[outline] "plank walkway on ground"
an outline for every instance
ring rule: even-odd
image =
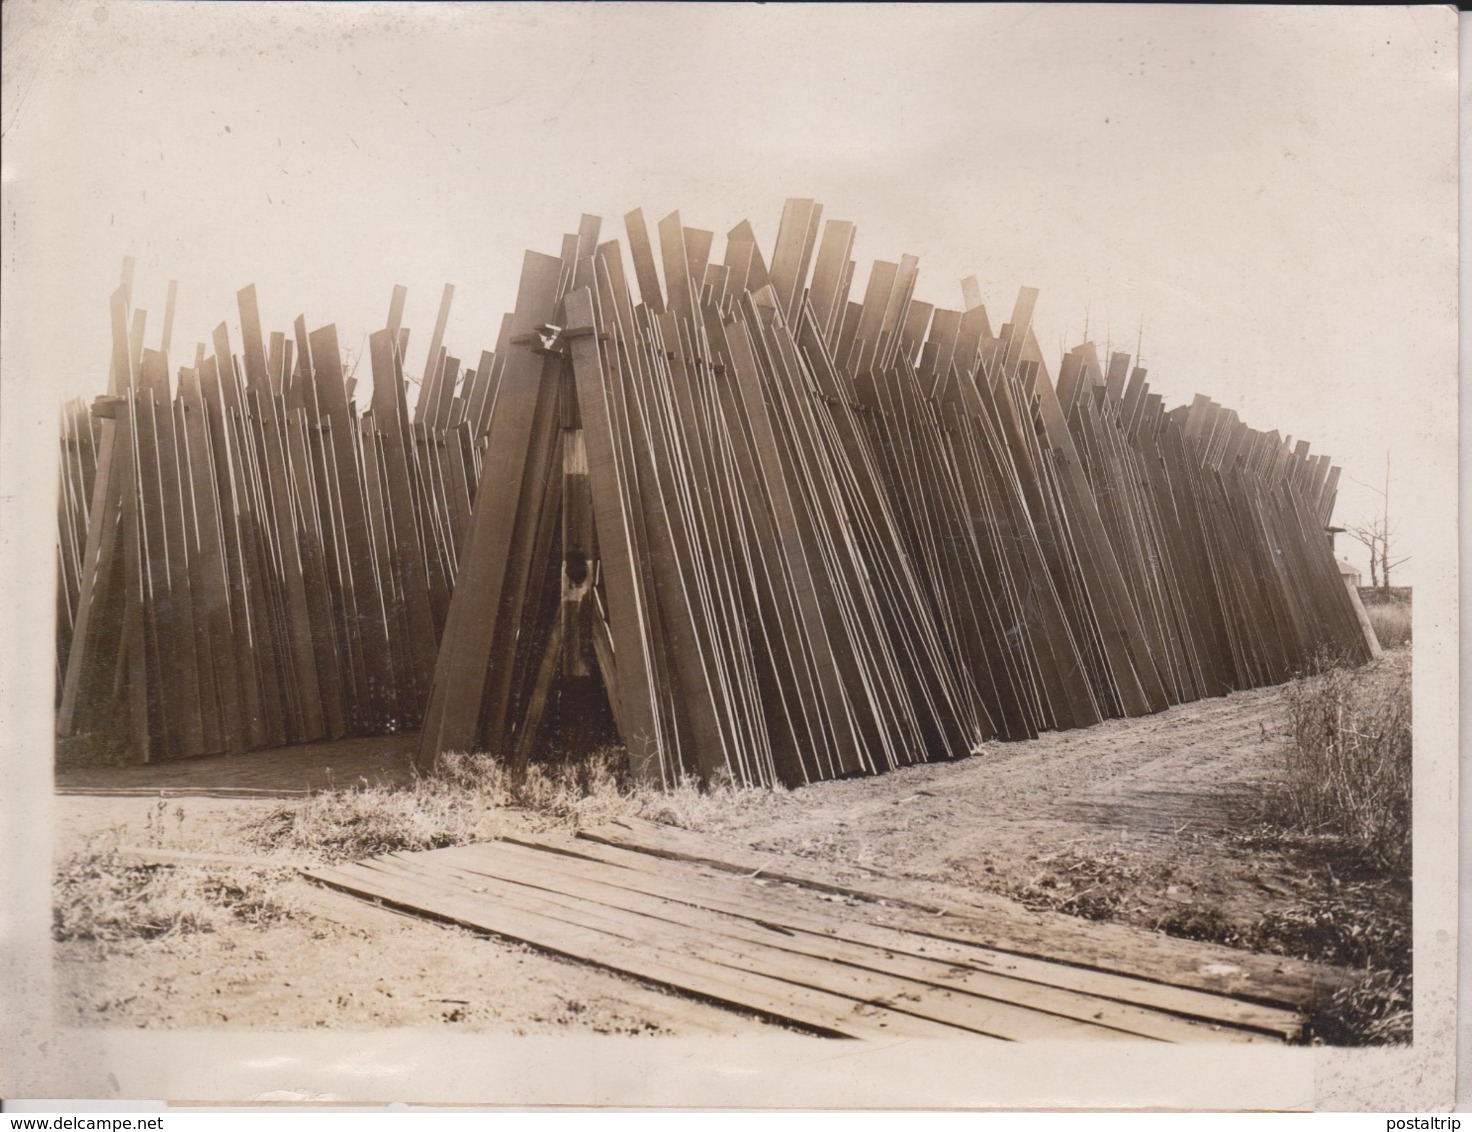
[[[878,877],[863,888],[847,888],[793,872],[779,858],[718,845],[698,835],[638,820],[624,820],[575,836],[555,833],[416,853],[393,853],[360,862],[308,870],[304,875],[331,888],[608,969],[675,992],[824,1036],[1205,1042],[1282,1042],[1299,1037],[1311,1002],[1337,980],[1331,969],[1104,925],[1081,925],[1071,933],[1040,933],[1032,916],[905,896],[903,883]],[[1223,977],[1235,978],[1232,992],[1221,990]]]

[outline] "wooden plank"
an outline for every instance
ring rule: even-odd
[[[728,288],[737,294],[741,291],[755,291],[767,285],[769,281],[768,269],[749,222],[744,220],[727,233],[726,264],[733,270],[733,278]]]
[[[166,734],[154,719],[153,703],[157,694],[157,666],[150,664],[145,613],[147,597],[146,584],[146,555],[139,511],[139,491],[137,473],[138,450],[134,423],[136,394],[129,389],[117,407],[118,437],[123,455],[119,469],[121,480],[121,541],[126,600],[121,642],[128,699],[128,726],[133,756],[137,761],[148,762],[156,756],[156,744],[166,740]],[[123,373],[132,372],[131,358]]]
[[[862,888],[832,883],[770,855],[725,845],[715,847],[707,837],[653,823],[627,819],[579,832],[579,839],[676,861],[699,862],[730,873],[753,875],[878,904],[906,905],[920,912],[948,917],[925,930],[928,934],[1042,959],[1050,959],[1157,982],[1220,994],[1225,983],[1200,969],[1217,962],[1239,974],[1224,981],[1235,999],[1295,1010],[1331,989],[1342,975],[1332,969],[1279,956],[1265,956],[1212,944],[1177,940],[1116,925],[1079,923],[1066,916],[1040,918],[1032,914],[1003,919],[992,904],[985,910],[958,904],[954,895],[944,897],[908,882],[901,886],[877,876],[865,877]]]
[[[909,302],[899,340],[900,354],[908,364],[913,365],[917,359],[934,309],[932,305],[914,300]]]
[[[145,645],[148,653],[147,692],[150,718],[155,731],[156,757],[175,757],[187,754],[197,739],[195,708],[182,689],[186,663],[177,641],[179,622],[174,613],[163,462],[168,439],[160,437],[155,411],[155,396],[166,396],[167,369],[157,352],[139,347],[133,401],[132,431],[136,496]],[[161,378],[166,385],[162,392],[155,387]],[[135,331],[142,325],[135,317]]]
[[[660,221],[658,227],[660,251],[663,269],[668,310],[683,313],[688,313],[696,301],[695,282],[691,276],[684,238],[684,229],[678,212],[673,212]]]
[[[597,250],[602,223],[601,218],[595,215],[585,214],[580,218],[577,240],[574,276],[567,290],[593,286],[595,272],[593,258]],[[705,233],[705,249],[708,256],[710,233]]]
[[[582,857],[572,838],[486,843],[441,851],[434,856],[468,876],[489,876],[594,904],[640,912],[750,945],[771,946],[812,958],[912,980],[931,988],[953,988],[984,999],[1137,1036],[1173,1041],[1254,1040],[1253,1027],[1264,1023],[1276,1038],[1285,1012],[1272,1012],[1220,996],[1162,988],[1159,984],[1087,972],[1063,964],[1028,961],[986,949],[942,941],[866,922],[864,906],[846,907],[835,915],[813,892],[801,903],[800,896],[759,879],[692,868],[647,870],[618,850],[598,861]],[[1191,1017],[1175,1012],[1182,1007],[1194,1013]],[[1137,994],[1153,1005],[1138,1005]]]
[[[128,336],[128,347],[133,376],[136,382],[141,367],[142,355],[145,345],[145,333],[147,312],[141,309],[133,309]]]
[[[227,329],[222,322],[215,330],[218,390],[223,399],[222,427],[227,434],[232,458],[226,470],[232,481],[242,600],[249,611],[249,662],[254,668],[258,700],[252,746],[274,746],[285,742],[288,731],[289,663],[284,660],[284,628],[277,605],[280,573],[276,566],[259,449],[255,441],[252,409],[236,359],[231,353]]]
[[[212,716],[201,703],[200,664],[194,630],[195,614],[185,533],[184,496],[180,479],[187,473],[180,466],[166,356],[147,349],[143,353],[141,379],[150,389],[148,398],[154,449],[152,463],[156,471],[157,506],[161,517],[163,582],[167,605],[157,615],[165,627],[170,675],[168,700],[178,724],[178,753],[185,756],[216,752],[220,749]],[[211,725],[206,738],[207,714]]]
[[[918,276],[918,258],[912,255],[903,255],[899,263],[894,284],[885,307],[880,325],[878,341],[885,343],[879,357],[881,369],[890,369],[899,344],[903,323],[910,306]]]
[[[876,260],[871,269],[859,318],[853,332],[853,343],[867,343],[872,349],[877,343],[900,268],[898,263]],[[848,354],[839,354],[838,361],[841,366],[851,367],[857,373],[861,368],[854,363],[855,354],[851,342]]]
[[[414,408],[413,424],[432,423],[439,408],[440,365],[441,351],[451,303],[453,299],[454,287],[447,282],[444,288],[429,346],[419,392]]]
[[[177,281],[171,279],[168,283],[165,310],[161,335],[159,352],[167,357],[171,343],[177,295]]]
[[[624,220],[639,289],[640,301],[655,313],[660,313],[666,308],[650,240],[642,211],[636,208],[624,216]]]
[[[892,897],[875,904],[851,891],[833,894],[759,870],[746,875],[694,862],[684,863],[584,838],[542,834],[532,839],[512,838],[491,845],[470,847],[456,854],[495,850],[499,854],[520,846],[545,876],[569,875],[607,887],[645,893],[735,916],[774,929],[810,935],[820,940],[858,943],[893,954],[1001,976],[1009,982],[990,983],[990,992],[1020,1001],[1032,995],[1034,986],[1059,989],[1130,1008],[1114,1017],[1120,1028],[1147,1027],[1151,1036],[1167,1040],[1251,1040],[1254,1035],[1294,1038],[1302,1030],[1302,1014],[1296,1010],[1259,1004],[1224,994],[981,946],[914,928],[915,915],[906,918]],[[931,909],[915,914],[951,916]],[[834,904],[832,895],[843,895],[843,902]]]
[[[976,1034],[1009,1040],[1050,1039],[1128,1040],[1132,1035],[1097,1021],[1073,1017],[1089,1006],[1100,1016],[1110,1011],[1110,1003],[1088,1003],[1070,992],[1009,988],[1055,1009],[1043,1010],[972,992],[973,985],[995,990],[1000,983],[958,968],[949,970],[921,960],[908,961],[861,945],[843,946],[835,941],[815,942],[683,903],[621,890],[610,892],[510,864],[509,855],[476,854],[471,865],[456,867],[465,857],[441,853],[401,854],[364,863],[367,868],[382,866],[449,890],[468,890],[503,907],[518,906],[571,925],[644,941],[660,953],[693,954],[731,968],[771,975],[790,983],[868,1003],[885,1003],[898,1012],[954,1029],[957,1035]]]
[[[535,695],[535,674],[544,662],[557,619],[554,551],[560,526],[561,486],[560,463],[563,375],[561,358],[548,354],[531,429],[531,435],[507,562],[491,651],[492,661],[482,689],[479,731],[484,750],[513,752],[523,720],[522,706]],[[563,318],[559,310],[553,317],[560,324]]]
[[[272,330],[269,339],[267,358],[267,373],[273,397],[282,397],[286,389],[287,376],[290,371],[290,363],[288,355],[288,346],[284,333]]]
[[[436,665],[418,756],[419,766],[431,766],[441,751],[473,749],[496,620],[506,582],[506,572],[532,430],[544,377],[544,359],[530,348],[533,328],[550,320],[561,264],[556,258],[529,252],[525,257],[516,310],[496,353],[507,358],[491,423],[482,482],[496,488],[479,492],[467,542],[465,560],[455,587]]]
[[[773,743],[779,771],[785,784],[798,785],[833,772],[838,765],[834,744],[836,729],[829,716],[843,707],[831,704],[819,695],[813,655],[783,547],[755,448],[756,442],[733,379],[736,371],[727,337],[715,312],[707,312],[707,335],[716,351],[715,386],[729,440],[735,478],[744,507],[747,544],[754,570],[753,583],[759,603],[763,630],[767,636],[768,687],[764,699],[769,712],[780,706]],[[782,723],[792,730],[793,750],[785,751]]]
[[[495,354],[490,351],[482,351],[474,375],[470,380],[464,419],[470,424],[471,436],[478,439],[484,434],[494,396],[494,376]]]
[[[698,300],[700,296],[701,288],[709,262],[709,257],[714,235],[711,231],[686,227],[682,233],[686,256],[688,276],[691,284],[693,296]]]
[[[550,634],[542,647],[542,652],[521,717],[517,724],[510,759],[511,765],[519,771],[525,770],[542,735],[547,709],[553,686],[561,665],[564,646],[565,622],[560,616],[550,622]]]
[[[267,363],[254,283],[237,292],[237,303],[241,319],[242,337],[247,381],[250,386],[270,388]]]
[[[810,297],[819,329],[825,340],[831,343],[836,332],[836,323],[847,302],[847,293],[843,286],[856,232],[853,224],[846,221],[829,220],[825,225],[822,239],[814,269]]]
[[[331,887],[477,930],[524,942],[549,952],[623,973],[648,983],[829,1036],[938,1036],[948,1031],[871,1004],[794,985],[772,977],[737,969],[696,956],[653,951],[642,943],[568,923],[524,907],[475,899],[460,891],[429,888],[420,878],[351,866],[345,869],[318,869],[305,875]]]
[[[779,308],[788,321],[796,319],[798,306],[802,301],[813,252],[817,239],[822,206],[810,199],[793,199],[785,201],[771,262],[770,283],[776,293]]]
[[[308,335],[304,316],[298,316],[294,322],[293,328],[297,362],[287,390],[287,401],[286,406],[288,410],[305,409],[311,422],[315,424],[318,418],[315,394],[312,384],[312,360]]]
[[[803,536],[797,505],[782,467],[777,438],[760,384],[760,379],[749,335],[742,323],[733,323],[727,330],[733,366],[733,383],[741,399],[751,437],[753,454],[762,470],[772,516],[782,547],[785,568],[805,636],[805,641],[824,704],[828,707],[836,734],[836,752],[859,750],[864,745],[847,706],[849,700],[839,676],[838,663],[816,587],[815,568]],[[859,769],[852,761],[841,769]]]
[[[234,652],[233,670],[239,693],[239,706],[234,730],[225,735],[228,751],[241,751],[262,745],[264,738],[259,682],[254,653],[255,628],[253,610],[249,601],[240,520],[243,504],[237,502],[238,481],[233,468],[237,457],[215,357],[207,357],[199,368],[203,414],[212,457],[221,536],[222,564],[227,573],[230,631],[227,639]]]
[[[1318,505],[1318,515],[1321,523],[1327,527],[1332,521],[1335,501],[1337,494],[1337,487],[1341,474],[1341,468],[1336,465],[1330,467]]]
[[[91,496],[78,597],[76,626],[73,631],[57,721],[59,735],[76,735],[92,727],[102,705],[112,700],[108,689],[120,644],[115,627],[122,625],[124,605],[121,568],[122,476],[118,467],[116,420],[109,416],[100,421],[96,468]],[[126,327],[129,290],[125,284],[112,294],[110,303],[113,338],[109,395],[117,399],[132,383]]]
[[[298,544],[307,603],[308,627],[312,636],[320,699],[327,736],[334,739],[345,736],[348,726],[344,684],[342,647],[333,608],[334,590],[329,574],[328,548],[335,545],[329,532],[324,539],[323,516],[329,510],[318,496],[317,468],[320,461],[314,459],[313,438],[320,439],[320,432],[308,421],[306,409],[295,409],[284,418],[287,452],[296,513],[300,521]]]
[[[1130,355],[1120,352],[1111,353],[1105,381],[1106,399],[1111,402],[1122,402],[1130,365]]]
[[[191,543],[189,565],[194,607],[194,634],[201,667],[202,699],[214,699],[212,749],[224,752],[233,748],[241,731],[240,698],[231,635],[228,571],[224,559],[223,536],[213,457],[198,373],[188,369],[180,374],[178,407],[178,434],[184,457],[181,462],[190,480]]]
[[[289,666],[286,684],[293,715],[288,726],[290,738],[307,741],[323,738],[327,733],[320,686],[295,512],[293,508],[285,441],[278,408],[279,382],[273,378],[268,356],[263,349],[255,290],[252,284],[238,293],[249,386],[245,397],[256,426],[253,438],[258,444],[266,510],[262,517],[274,555],[271,565],[281,603],[281,651]],[[282,336],[272,335],[273,345]]]
[[[437,652],[424,555],[416,527],[406,434],[410,423],[405,409],[404,384],[391,327],[369,335],[375,429],[380,439],[383,451],[385,504],[391,524],[392,564],[407,637],[402,646],[406,651],[404,701],[418,705],[410,717],[417,723],[426,699]]]
[[[390,341],[394,342],[397,338],[402,325],[402,318],[407,299],[407,288],[396,284],[393,289],[386,324],[386,328]]]
[[[314,386],[328,431],[337,496],[341,511],[350,591],[344,595],[346,616],[350,619],[350,638],[359,643],[362,659],[355,700],[356,726],[375,731],[382,716],[384,692],[390,679],[385,607],[375,577],[370,531],[357,461],[357,431],[352,424],[341,376],[342,370],[335,327],[329,325],[311,333],[310,341],[314,366]]]

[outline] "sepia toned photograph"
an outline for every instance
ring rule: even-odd
[[[15,2],[5,10],[4,675],[8,1006],[6,1095],[243,1104],[368,1103],[734,1107],[1441,1109],[1453,1104],[1457,961],[1457,14],[1449,9],[1012,5]]]

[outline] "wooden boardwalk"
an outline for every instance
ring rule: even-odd
[[[879,876],[860,890],[793,873],[778,858],[719,846],[700,836],[642,821],[622,821],[574,836],[553,834],[416,853],[395,853],[352,864],[308,870],[307,877],[341,891],[613,970],[641,981],[818,1035],[854,1038],[974,1038],[1000,1040],[1150,1040],[1176,1042],[1284,1042],[1301,1035],[1311,1003],[1335,982],[1335,972],[1309,964],[1078,921],[1059,928],[1032,914],[940,902]]]

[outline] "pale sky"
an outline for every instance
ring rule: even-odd
[[[1345,467],[1337,522],[1369,516],[1377,498],[1351,481],[1381,482],[1388,451],[1408,542],[1415,539],[1413,505],[1449,484],[1428,466],[1455,456],[1455,14],[1449,10],[1190,7],[236,4],[93,2],[45,5],[52,22],[34,23],[35,5],[10,0],[4,116],[6,385],[40,424],[60,397],[102,393],[107,365],[107,300],[125,254],[139,257],[135,301],[150,312],[149,345],[156,345],[168,279],[180,281],[173,364],[184,364],[222,318],[236,331],[235,290],[256,283],[267,330],[335,322],[349,354],[384,321],[393,284],[409,285],[410,371],[419,371],[443,283],[457,287],[447,345],[472,363],[512,304],[523,249],[555,252],[584,211],[604,216],[604,235],[623,238],[621,215],[640,206],[651,223],[678,207],[685,224],[724,232],[746,217],[769,252],[785,197],[812,197],[857,226],[858,292],[873,258],[921,257],[919,299],[956,307],[961,277],[977,274],[995,325],[1006,319],[1019,285],[1041,288],[1036,328],[1051,365],[1083,335],[1133,353],[1143,318],[1143,361],[1169,406],[1204,392],[1258,427],[1306,438]]]

